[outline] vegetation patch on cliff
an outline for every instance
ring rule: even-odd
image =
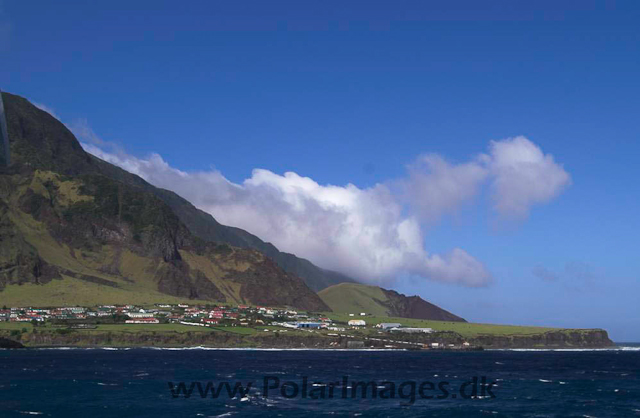
[[[465,320],[447,311],[416,296],[409,297],[394,291],[385,289],[375,286],[352,283],[341,283],[322,290],[318,294],[325,303],[330,307],[333,312],[348,313],[353,313],[357,314],[363,312],[371,315],[434,320],[464,322]]]

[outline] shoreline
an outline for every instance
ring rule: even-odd
[[[313,333],[305,334],[287,334],[278,332],[260,333],[246,335],[217,331],[112,331],[62,330],[37,330],[39,331],[14,334],[0,331],[0,348],[111,348],[198,349],[328,350],[381,350],[430,351],[455,351],[460,352],[486,350],[611,350],[617,347],[607,336],[606,331],[596,330],[577,332],[551,332],[522,336],[482,335],[466,339],[470,343],[466,346],[460,345],[460,335],[453,333],[439,333],[420,335],[413,334],[395,335],[393,341],[383,340],[360,334],[344,335],[329,335]]]
[[[352,349],[340,348],[277,348],[255,347],[215,347],[197,346],[175,347],[139,346],[122,347],[108,346],[42,346],[32,347],[26,346],[21,348],[0,348],[0,351],[10,351],[17,350],[22,351],[55,350],[93,350],[116,351],[143,350],[175,351],[190,350],[217,351],[305,351],[346,352],[455,352],[500,352],[504,351],[523,352],[560,352],[629,351],[629,352],[640,351],[640,346],[617,346],[605,348],[540,348],[524,349],[518,348],[453,350],[441,349],[428,349],[422,350],[379,348],[356,348]]]

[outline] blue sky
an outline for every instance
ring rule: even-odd
[[[175,189],[205,208],[215,196],[198,196],[143,163],[155,152],[169,168],[193,174],[193,181],[210,181],[215,172],[243,188],[242,193],[256,197],[264,184],[284,186],[284,172],[294,172],[319,184],[308,193],[327,192],[326,185],[355,186],[357,194],[383,184],[391,189],[411,177],[406,169],[424,154],[435,153],[454,165],[475,162],[480,154],[490,154],[490,141],[524,136],[571,176],[570,184],[528,207],[527,213],[514,219],[493,210],[492,180],[481,181],[473,197],[448,208],[433,221],[417,215],[425,251],[441,255],[459,247],[483,264],[493,279],[488,286],[474,287],[400,270],[384,278],[385,285],[423,297],[473,321],[606,328],[615,340],[640,340],[640,310],[636,309],[640,285],[640,263],[636,245],[639,232],[640,127],[637,122],[640,108],[640,6],[635,2],[496,2],[488,9],[469,2],[198,2],[179,6],[174,2],[118,2],[81,4],[25,1],[0,2],[0,89],[24,96],[48,109],[70,126],[103,139],[102,148],[139,168],[146,179]],[[393,194],[405,218],[413,216],[412,205]],[[238,216],[228,219],[241,223],[246,206],[225,206]],[[295,246],[295,240],[274,233],[272,240]],[[319,244],[314,261],[327,264]],[[488,166],[479,166],[490,179],[498,178]],[[252,174],[256,168],[268,170],[263,177]],[[261,210],[252,196],[251,210]]]

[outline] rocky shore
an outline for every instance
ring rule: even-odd
[[[15,340],[7,338],[0,337],[0,349],[7,349],[24,348],[23,344]]]
[[[584,348],[604,348],[613,346],[613,342],[609,339],[606,330],[567,330],[528,335],[485,335],[464,339],[458,334],[450,332],[425,335],[399,335],[393,338],[406,343],[393,345],[363,336],[356,335],[348,337],[317,334],[299,335],[279,333],[258,333],[251,335],[243,335],[226,332],[155,332],[151,331],[127,332],[68,330],[51,330],[10,335],[9,331],[0,331],[0,348],[39,347],[194,347],[201,346],[223,348],[256,348],[297,349],[302,348],[321,349],[374,348],[399,348],[416,349],[431,348],[434,343],[438,344],[437,349],[500,349],[547,348],[551,349]],[[469,344],[463,346],[463,340]]]

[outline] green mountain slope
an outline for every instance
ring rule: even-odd
[[[188,201],[171,191],[156,187],[139,177],[89,154],[85,154],[90,160],[89,169],[121,182],[142,188],[154,194],[168,204],[181,221],[194,235],[208,241],[228,244],[237,247],[257,250],[274,260],[278,265],[288,273],[300,276],[312,290],[318,291],[335,284],[347,282],[356,283],[355,279],[340,273],[318,267],[309,261],[289,253],[279,251],[273,244],[265,242],[256,236],[242,229],[223,225],[216,221],[213,216],[197,208]],[[84,161],[79,161],[79,166],[86,170],[88,168]]]
[[[3,93],[11,153],[11,166],[0,168],[0,299],[7,304],[53,304],[61,300],[87,304],[137,300],[154,301],[183,299],[288,306],[312,310],[328,309],[319,298],[298,276],[285,272],[272,260],[256,250],[211,242],[194,235],[170,206],[141,179],[87,154],[70,131],[60,122],[19,96]]]
[[[376,286],[348,283],[343,283],[326,288],[318,293],[324,302],[336,313],[352,313],[357,314],[363,312],[376,316],[396,317],[444,321],[466,322],[465,320],[416,296],[408,297],[391,290],[387,290]]]

